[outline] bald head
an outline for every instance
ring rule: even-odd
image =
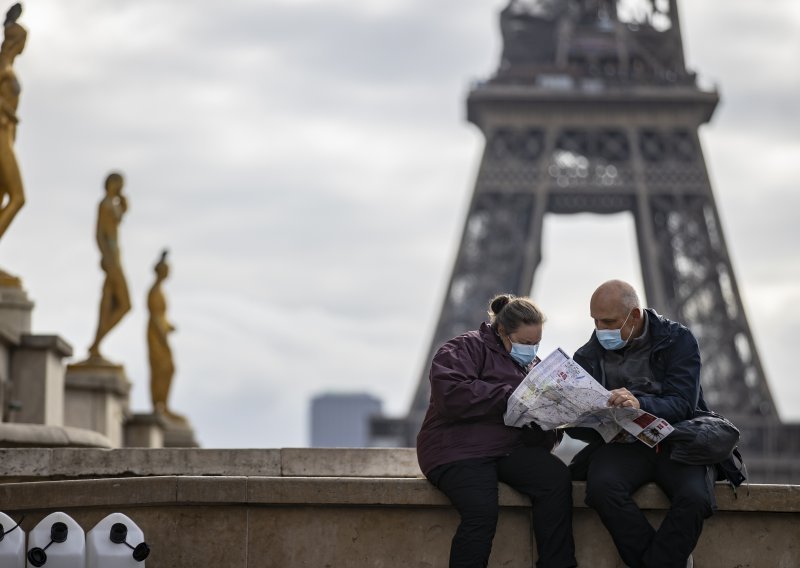
[[[633,287],[627,282],[620,280],[609,280],[598,287],[592,296],[591,303],[598,301],[615,304],[626,311],[641,307],[638,295]]]
[[[634,337],[638,337],[643,330],[644,321],[642,316],[641,303],[635,289],[628,283],[621,280],[610,280],[600,285],[593,294],[590,301],[590,313],[595,323],[596,329],[620,329],[624,326],[623,336],[628,332]]]

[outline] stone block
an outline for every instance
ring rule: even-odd
[[[298,448],[283,448],[281,452],[282,476],[374,477],[423,477],[417,463],[416,450],[412,448]]]
[[[253,557],[248,549],[248,527],[251,510],[243,506],[211,507],[193,506],[173,508],[168,515],[158,521],[162,521],[146,534],[152,534],[152,547],[160,552],[158,563],[153,563],[148,559],[146,568],[189,567],[247,567],[259,565],[259,558]],[[295,534],[295,544],[313,547],[313,543],[301,543]]]
[[[22,334],[18,345],[11,351],[10,366],[11,381],[13,386],[13,399],[18,407],[13,416],[14,422],[60,426],[64,426],[64,396],[65,372],[63,358],[73,353],[71,348],[61,337],[50,335],[38,335]]]
[[[177,483],[177,502],[182,503],[240,503],[247,503],[247,485],[249,477],[193,477],[179,477]]]
[[[120,447],[124,444],[123,425],[128,420],[128,395],[131,386],[122,366],[110,364],[96,364],[82,363],[67,366],[65,385],[64,425],[96,431],[107,437],[114,447]]]
[[[158,413],[137,413],[132,415],[124,425],[125,447],[158,448],[164,447],[164,433],[167,426],[166,422],[162,415]]]
[[[0,484],[0,500],[5,510],[51,509],[58,510],[80,507],[104,506],[111,504],[118,507],[141,505],[174,504],[177,496],[177,481],[175,477],[137,478],[24,482],[7,484]]]
[[[0,423],[0,447],[14,449],[21,458],[23,464],[27,458],[22,453],[24,448],[30,448],[35,452],[37,448],[73,447],[78,448],[110,448],[110,440],[98,433],[93,431],[67,427],[43,425],[39,424]],[[37,475],[34,471],[33,476]]]
[[[147,562],[149,568],[181,566],[238,566],[249,567],[296,566],[403,566],[420,567],[445,566],[451,539],[459,517],[446,498],[425,480],[404,478],[243,478],[209,477],[157,477],[0,484],[0,504],[15,518],[27,514],[23,528],[27,530],[50,511],[65,510],[87,531],[109,512],[119,511],[131,517],[141,527],[154,552]],[[695,564],[706,568],[800,566],[800,515],[795,511],[800,497],[794,487],[753,485],[747,510],[721,508],[707,523],[694,554]],[[530,566],[535,560],[535,545],[530,532],[530,509],[525,498],[501,484],[499,522],[489,566]],[[581,505],[574,509],[573,520],[579,565],[595,568],[622,568],[622,564],[605,529],[594,511]],[[638,498],[649,521],[656,527],[665,514],[660,495],[647,486]],[[782,501],[786,512],[772,510]],[[719,485],[717,495],[729,490]]]
[[[297,508],[269,509],[251,509],[248,536],[248,566],[263,568],[294,566],[318,567],[333,566],[428,568],[447,565],[450,541],[458,523],[458,514],[453,510],[419,510],[411,517],[401,510],[385,510],[358,508],[327,508],[314,510],[312,514]],[[532,566],[529,530],[529,514],[517,511],[503,511],[500,515],[490,566]]]
[[[182,423],[167,419],[165,420],[164,439],[164,447],[171,448],[196,448],[200,446],[196,440],[194,430],[189,422]]]
[[[3,478],[15,478],[46,477],[51,475],[51,454],[52,450],[41,448],[33,448],[20,452],[14,449],[0,449],[0,480]]]
[[[0,335],[7,337],[14,343],[18,343],[23,335],[31,332],[31,315],[34,305],[29,299],[26,292],[20,287],[12,287],[0,285]]]
[[[135,475],[143,476],[152,475],[187,475],[191,476],[210,475],[254,476],[263,475],[280,475],[280,450],[178,449],[163,448],[159,449],[129,448],[102,450],[63,448],[54,451],[52,455],[52,471],[56,474],[66,477],[92,476],[99,477]]]

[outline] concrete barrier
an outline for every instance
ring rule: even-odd
[[[170,475],[143,475],[144,465],[133,467],[131,450],[72,450],[83,453],[66,455],[60,448],[41,455],[38,466],[32,455],[0,453],[0,469],[14,475],[2,477],[0,500],[3,510],[15,517],[25,512],[25,530],[54,510],[65,511],[87,530],[111,512],[122,512],[137,521],[152,548],[147,567],[245,566],[252,567],[446,567],[450,540],[459,518],[445,497],[422,478],[409,458],[414,450],[158,450],[148,458],[150,466],[161,471],[174,470]],[[757,485],[741,488],[736,498],[726,485],[715,488],[720,511],[709,520],[694,555],[697,568],[770,567],[786,568],[800,566],[800,486]],[[530,531],[530,503],[521,495],[501,483],[500,490],[501,513],[490,566],[533,566],[535,547]],[[614,548],[596,514],[583,504],[584,484],[574,483],[574,526],[580,566],[595,568],[622,567]],[[650,484],[637,493],[636,500],[654,524],[660,522],[668,502],[658,488]],[[260,468],[274,473],[253,474]],[[61,477],[85,477],[53,481]],[[39,480],[10,482],[22,478]],[[8,460],[19,462],[12,468]]]

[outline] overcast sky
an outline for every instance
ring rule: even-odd
[[[95,332],[102,277],[93,231],[104,178],[113,169],[124,173],[130,208],[119,233],[134,308],[102,345],[107,358],[124,364],[132,383],[132,410],[150,412],[146,342],[146,295],[161,248],[169,247],[172,273],[165,285],[171,319],[179,330],[171,337],[178,369],[170,399],[173,410],[188,415],[203,447],[286,447],[307,445],[309,398],[323,392],[367,392],[381,398],[388,414],[404,414],[420,374],[452,266],[483,145],[479,130],[465,121],[465,98],[471,81],[491,76],[499,57],[498,13],[506,0],[192,0],[28,0],[20,21],[29,31],[27,47],[14,65],[22,86],[16,147],[28,201],[0,243],[0,267],[21,277],[34,303],[33,332],[59,334],[75,348],[75,361],[84,358]],[[800,2],[691,1],[680,2],[686,58],[705,84],[718,86],[723,100],[701,137],[736,275],[774,397],[785,419],[800,420],[800,383],[791,356],[800,337],[800,130]],[[532,294],[549,315],[542,350],[578,348],[591,332],[587,298],[597,283],[614,276],[641,283],[632,219],[627,216],[549,216],[545,222],[544,258]],[[569,262],[577,256],[599,260],[584,270],[577,285]]]

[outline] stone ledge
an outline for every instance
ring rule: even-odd
[[[136,475],[185,475],[349,477],[398,477],[421,478],[422,474],[417,466],[415,450],[410,448],[396,449],[230,449],[161,448],[155,449],[138,448],[106,449],[60,448],[49,450],[38,448],[2,448],[0,452],[0,483],[48,478],[117,477]]]
[[[33,334],[22,334],[20,344],[22,348],[41,350],[51,350],[61,357],[68,357],[72,356],[73,352],[72,346],[59,336],[57,335]]]
[[[82,367],[78,365],[69,365],[65,377],[65,385],[67,389],[71,389],[106,392],[116,394],[123,397],[128,395],[132,387],[132,385],[125,375],[123,370],[112,367],[99,367],[95,368],[89,367]]]
[[[6,423],[0,423],[0,452],[12,452],[12,460],[21,462],[23,468],[27,464],[32,464],[37,472],[49,471],[50,450],[42,450],[42,448],[80,448],[83,452],[90,448],[111,448],[111,442],[107,437],[95,431],[79,428],[38,424]],[[5,461],[0,467],[5,469],[7,465]],[[0,470],[0,477],[5,474]]]
[[[159,448],[155,449],[137,448],[110,449],[56,448],[52,449],[32,448],[0,448],[0,483],[51,478],[66,479],[72,478],[183,475],[253,476],[260,475],[281,476],[280,450],[227,450],[179,449]]]
[[[140,478],[67,480],[0,484],[1,509],[15,519],[25,518],[20,527],[28,532],[50,512],[63,510],[87,531],[112,512],[123,512],[139,525],[153,551],[146,564],[150,568],[209,566],[260,568],[336,566],[429,568],[446,565],[451,541],[459,516],[444,496],[423,479],[412,478],[156,476]],[[800,566],[800,542],[798,535],[797,488],[782,486],[752,486],[749,497],[740,492],[739,510],[728,510],[726,505],[707,521],[694,555],[696,565],[706,568]],[[537,549],[531,535],[531,510],[525,498],[501,484],[499,521],[489,568],[534,565]],[[618,568],[622,565],[610,537],[594,511],[582,506],[583,483],[575,483],[573,522],[578,564],[593,568]],[[657,507],[666,502],[654,486],[647,486],[635,498],[654,527],[663,519],[665,511]],[[718,498],[729,489],[717,487]]]
[[[393,480],[392,491],[399,492],[397,498],[412,503],[435,504],[441,496],[422,478],[413,448],[389,449],[379,448],[357,449],[210,449],[164,448],[156,449],[134,448],[112,449],[78,448],[0,448],[0,483],[72,479],[165,476],[197,477],[222,476],[252,480],[241,491],[246,491],[249,498],[265,498],[269,491],[276,491],[275,498],[290,501],[305,490],[318,492],[320,502],[341,503],[344,498],[326,495],[330,490],[330,480],[338,480],[339,488],[352,488],[362,501],[389,499],[383,493],[387,479]],[[719,507],[736,511],[769,510],[792,512],[800,512],[800,486],[770,485],[757,485],[741,487],[736,495],[726,485],[718,485],[716,494]],[[636,496],[645,506],[660,510],[667,506],[666,497],[653,485],[647,485]],[[501,489],[501,498],[507,506],[527,506],[526,502],[509,489]],[[582,484],[576,484],[575,504],[583,507]],[[217,502],[221,495],[209,495],[210,502]],[[371,478],[379,483],[372,488],[368,484]],[[220,486],[210,483],[206,486],[218,490]],[[5,424],[0,426],[13,428],[20,425]],[[429,493],[419,494],[419,486]],[[187,485],[185,491],[195,491]]]
[[[140,448],[112,449],[78,448],[0,448],[0,485],[18,482],[97,478],[170,477],[196,480],[180,486],[187,496],[195,494],[200,498],[206,490],[200,487],[223,493],[207,495],[208,502],[217,502],[228,494],[243,494],[235,502],[244,503],[251,499],[288,503],[303,502],[311,497],[321,504],[362,503],[446,504],[441,494],[425,481],[417,465],[414,449],[193,449],[179,448],[148,449]],[[715,492],[720,509],[743,511],[765,510],[787,512],[800,512],[800,486],[774,485],[754,485],[741,487],[736,495],[727,485],[719,484]],[[636,498],[646,508],[665,509],[668,501],[655,485],[650,484],[641,489]],[[526,500],[510,489],[501,486],[501,502],[506,506],[527,506]],[[583,484],[575,483],[574,503],[583,508]],[[209,476],[225,476],[225,486],[214,483]],[[233,488],[237,479],[248,480],[242,487]],[[331,494],[335,485],[336,491],[345,490],[347,495]],[[5,424],[0,427],[13,427],[21,425]]]
[[[152,476],[148,477],[95,479],[9,483],[0,485],[0,501],[6,511],[68,508],[77,507],[232,505],[300,505],[384,507],[450,507],[449,500],[424,479],[393,478],[291,477],[239,477]],[[720,511],[782,513],[800,513],[800,486],[754,485],[735,498],[727,486],[718,483],[716,491]],[[654,484],[648,484],[635,495],[636,502],[643,510],[662,511],[668,507],[668,500]],[[500,484],[500,506],[506,508],[526,508],[531,506],[525,497],[504,484]],[[585,509],[584,501],[585,483],[576,481],[573,485],[573,498],[576,509]]]
[[[415,448],[282,448],[281,453],[281,474],[285,477],[291,476],[312,477],[320,476],[333,477],[408,477],[417,478],[422,477],[417,461]]]

